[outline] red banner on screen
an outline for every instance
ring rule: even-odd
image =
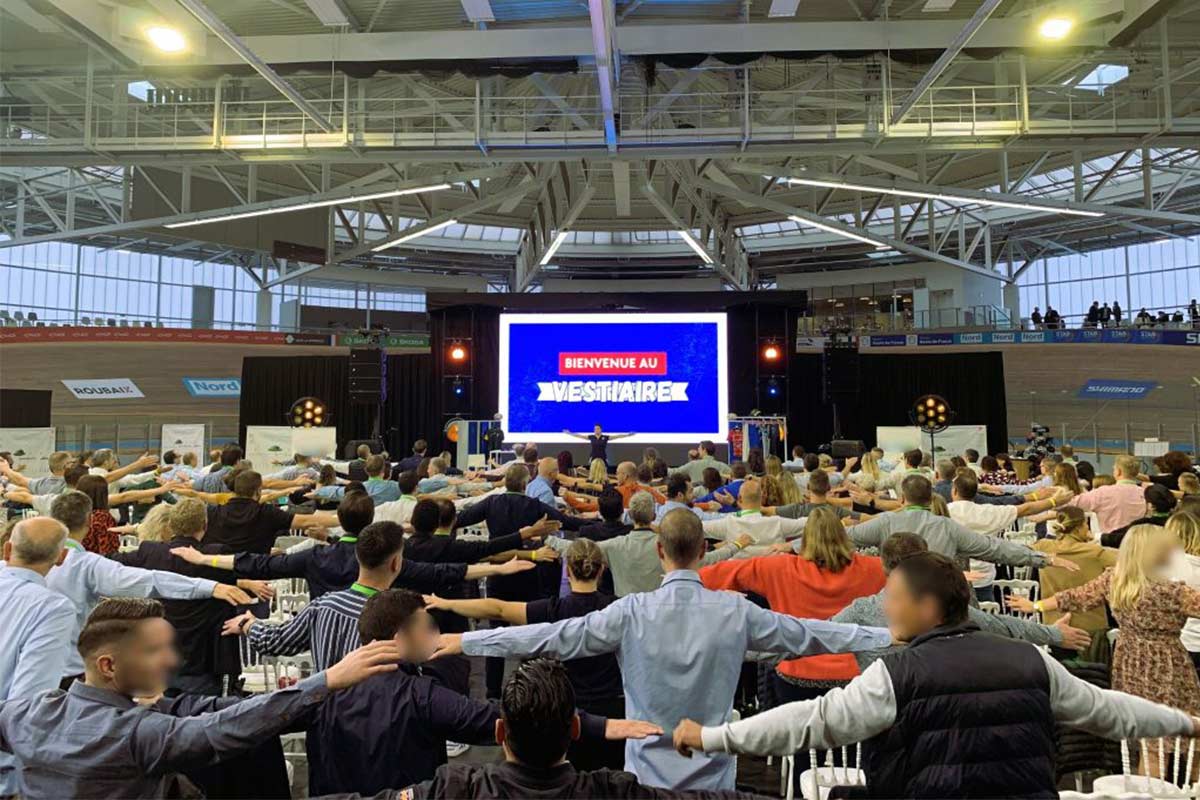
[[[637,375],[641,376],[662,375],[667,374],[667,357],[665,352],[561,352],[559,356],[559,375],[595,376]]]

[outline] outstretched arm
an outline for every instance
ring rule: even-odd
[[[512,656],[523,655],[549,655],[564,660],[615,652],[620,644],[628,604],[620,600],[603,609],[580,617],[555,622],[458,634],[443,635],[438,655],[462,652],[471,655]]]
[[[471,619],[484,619],[501,620],[514,625],[526,625],[526,602],[503,601],[493,598],[473,600],[464,600],[446,599],[431,595],[426,597],[426,608],[446,610]]]

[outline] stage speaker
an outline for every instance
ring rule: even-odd
[[[857,350],[838,348],[825,348],[822,361],[824,398],[826,402],[837,396],[858,394],[860,390],[860,360]]]
[[[358,404],[379,404],[382,400],[384,350],[375,348],[360,348],[350,350],[349,390],[351,402]]]
[[[830,445],[831,449],[831,456],[834,458],[842,458],[859,457],[865,451],[865,446],[863,440],[833,440]]]

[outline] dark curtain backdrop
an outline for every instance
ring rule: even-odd
[[[954,424],[983,424],[988,426],[988,450],[993,453],[1007,451],[1007,421],[1003,357],[999,352],[965,353],[861,355],[860,391],[839,401],[838,408],[843,438],[863,440],[868,447],[875,445],[875,426],[909,425],[908,409],[915,399],[928,392],[942,395],[956,412]],[[801,444],[810,450],[830,441],[833,435],[833,416],[831,407],[822,402],[822,354],[791,354],[789,365],[789,444]]]
[[[0,389],[0,427],[51,427],[52,390]]]
[[[297,398],[309,395],[323,399],[333,414],[332,423],[337,427],[339,452],[346,441],[370,438],[375,406],[351,404],[349,393],[349,356],[325,356],[277,357],[244,357],[242,369],[242,391],[240,403],[240,440],[245,442],[245,428],[249,425],[286,425],[286,413]],[[382,412],[380,430],[388,451],[393,454],[407,454],[415,438],[426,438],[432,443],[441,443],[441,426],[434,405],[435,396],[431,357],[427,354],[388,355],[387,364],[387,399]]]
[[[498,401],[499,327],[500,308],[478,305],[464,305],[441,308],[430,313],[431,352],[433,377],[436,388],[435,416],[443,422],[451,418],[482,419],[491,418],[496,412]],[[462,344],[469,353],[467,364],[461,365],[450,363],[446,355],[455,342]],[[452,387],[456,377],[461,379],[465,387],[464,395],[453,394]]]

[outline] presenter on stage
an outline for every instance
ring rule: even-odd
[[[596,423],[592,434],[574,433],[564,428],[563,433],[578,439],[588,441],[591,446],[589,461],[600,458],[607,466],[607,445],[610,441],[629,437],[635,435],[634,433],[604,434],[601,424]]]

